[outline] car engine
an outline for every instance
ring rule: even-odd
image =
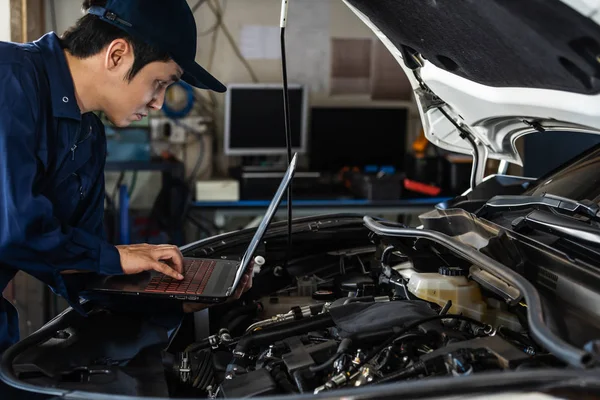
[[[253,286],[240,299],[214,306],[180,320],[180,315],[156,313],[159,303],[150,304],[147,299],[123,298],[122,302],[108,306],[95,301],[82,304],[89,310],[85,318],[70,309],[10,351],[6,359],[12,363],[15,380],[35,387],[130,396],[173,398],[212,398],[279,397],[292,394],[346,395],[354,390],[367,391],[374,385],[411,390],[426,381],[445,389],[458,379],[476,380],[484,373],[500,377],[523,378],[526,384],[533,374],[547,380],[570,369],[577,374],[595,363],[600,327],[595,316],[576,304],[595,304],[596,292],[575,290],[584,286],[557,269],[554,278],[538,266],[550,266],[551,260],[483,226],[471,225],[445,215],[444,221],[456,231],[445,230],[438,220],[439,230],[411,229],[393,222],[345,215],[299,221],[293,226],[293,249],[289,250],[285,224],[274,225],[255,255]],[[238,260],[252,231],[206,241],[186,252],[190,256]],[[568,291],[551,291],[550,281],[575,289]],[[154,311],[149,315],[136,311],[142,303]],[[458,394],[466,389],[455,383]]]
[[[372,246],[344,251],[332,251],[327,254],[334,262],[326,268],[311,269],[309,274],[297,274],[294,284],[275,291],[217,317],[213,334],[203,340],[191,343],[171,357],[168,369],[172,393],[182,396],[200,396],[214,398],[232,398],[305,393],[319,393],[339,389],[444,376],[459,377],[486,371],[516,370],[546,366],[563,366],[562,362],[538,346],[529,336],[525,302],[514,300],[519,297],[516,289],[476,266],[449,255],[436,254],[431,248],[427,253],[432,257],[408,257],[402,245],[383,241],[371,235]],[[423,249],[415,248],[414,254],[424,254]],[[269,267],[269,257],[263,266]]]

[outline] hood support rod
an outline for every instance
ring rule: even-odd
[[[483,178],[487,157],[484,148],[481,155],[479,149],[479,148],[472,134],[464,128],[457,122],[443,109],[443,105],[439,105],[437,108],[456,128],[460,133],[461,138],[468,141],[472,148],[472,155],[473,159],[470,180],[470,189],[473,191],[481,178]],[[421,89],[433,95],[438,98],[435,94],[425,83],[421,78],[415,66],[414,68],[409,65],[406,65],[413,69],[413,74],[415,78],[419,83]],[[406,57],[406,51],[402,54]]]
[[[478,169],[480,168],[480,163],[481,161],[479,151],[475,140],[471,134],[457,123],[441,106],[437,109],[457,128],[460,133],[461,138],[468,141],[472,148],[472,154],[473,158],[470,181],[470,188],[473,192],[477,184]]]

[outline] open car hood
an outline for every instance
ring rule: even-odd
[[[468,154],[473,152],[473,147],[440,110],[444,110],[463,130],[470,133],[478,148],[479,160],[476,177],[478,182],[483,178],[485,161],[490,158],[523,165],[514,143],[519,137],[533,132],[555,130],[600,133],[600,8],[600,1],[596,0],[371,0],[343,0],[347,5],[374,31],[402,66],[412,84],[428,141],[446,150]]]

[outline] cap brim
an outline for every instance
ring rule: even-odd
[[[193,62],[185,64],[178,63],[183,68],[184,72],[181,79],[192,86],[202,89],[209,89],[221,93],[226,92],[227,88],[218,80],[196,62]]]

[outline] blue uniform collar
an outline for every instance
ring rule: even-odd
[[[49,81],[50,93],[54,118],[69,118],[81,121],[81,112],[77,104],[72,77],[58,37],[54,32],[49,32],[33,43],[41,50]]]

